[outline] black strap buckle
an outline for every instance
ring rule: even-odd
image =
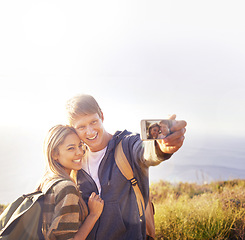
[[[135,177],[129,180],[131,182],[132,186],[135,186],[137,183],[137,179]]]

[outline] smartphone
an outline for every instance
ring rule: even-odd
[[[173,120],[169,119],[144,119],[146,120],[141,120],[141,138],[142,140],[146,140],[163,139],[171,134],[171,130],[170,130],[173,124]]]

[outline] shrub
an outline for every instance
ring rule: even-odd
[[[234,181],[214,183],[199,186],[195,184],[181,183],[177,185],[173,185],[166,183],[154,184],[150,187],[154,189],[153,194],[156,212],[155,216],[156,234],[156,239],[229,239],[245,239],[245,181],[239,180]],[[160,193],[162,189],[165,193]],[[169,192],[167,189],[169,186]]]

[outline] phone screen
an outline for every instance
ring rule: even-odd
[[[141,120],[141,136],[142,140],[146,140],[163,139],[169,135],[171,134],[171,132],[170,130],[173,124],[173,120],[167,119],[144,119],[146,120]]]

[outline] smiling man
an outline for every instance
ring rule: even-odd
[[[151,141],[147,143],[141,141],[139,134],[134,134],[126,130],[122,131],[118,131],[113,135],[107,132],[103,125],[104,118],[103,113],[95,99],[89,95],[80,95],[70,99],[67,103],[67,110],[69,122],[76,130],[80,138],[88,147],[87,153],[83,159],[82,169],[78,173],[78,184],[84,199],[87,203],[89,197],[92,192],[99,194],[104,201],[104,209],[102,214],[87,239],[108,240],[135,239],[142,240],[146,239],[146,232],[145,219],[144,215],[140,218],[134,192],[131,183],[122,175],[115,162],[114,152],[118,143],[122,141],[123,150],[134,172],[134,177],[136,178],[144,199],[146,206],[149,196],[149,187],[148,170],[149,166],[154,166],[171,157],[171,155],[179,149],[183,145],[186,121],[177,121],[171,129],[172,134],[163,140]],[[175,119],[175,115],[171,118]]]
[[[103,121],[104,119],[102,111],[101,114],[96,113],[92,114],[83,114],[83,116],[77,118],[72,121],[72,125],[76,130],[81,140],[89,146],[89,148],[92,152],[96,152],[106,147],[109,141],[112,137],[112,135],[105,131],[104,127],[103,126]]]

